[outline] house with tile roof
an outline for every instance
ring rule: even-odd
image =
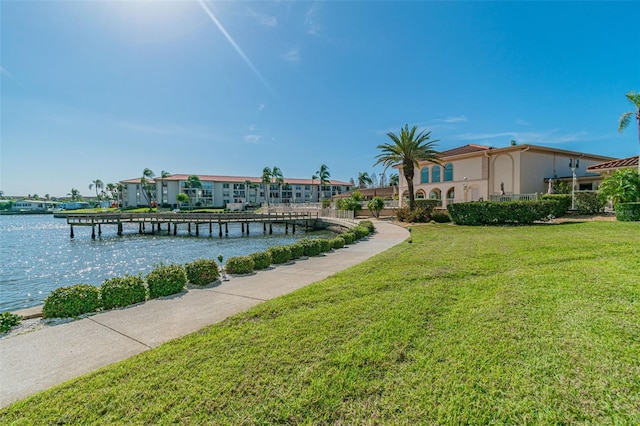
[[[639,168],[640,156],[633,156],[626,158],[613,160],[593,165],[588,167],[589,172],[597,173],[604,176],[612,173],[617,170],[621,169],[634,168]]]
[[[449,203],[498,199],[530,199],[548,191],[551,180],[562,180],[573,181],[573,170],[576,174],[576,189],[585,190],[596,189],[602,178],[599,174],[589,171],[589,167],[614,159],[610,157],[529,144],[509,146],[502,148],[470,144],[441,152],[440,157],[441,164],[430,162],[420,162],[414,173],[414,188],[416,199],[441,199],[443,206]],[[404,205],[408,196],[408,185],[398,164],[399,183],[400,205]]]
[[[351,187],[351,183],[334,180],[330,180],[327,185],[321,185],[319,180],[292,178],[284,178],[284,184],[280,185],[273,183],[267,185],[263,184],[261,177],[204,175],[197,175],[202,185],[201,189],[188,187],[187,182],[190,175],[186,174],[174,174],[163,179],[158,177],[146,180],[150,183],[151,205],[155,203],[173,208],[180,207],[176,200],[177,194],[184,193],[188,195],[194,207],[227,207],[228,204],[259,205],[264,202],[277,203],[304,203],[317,202],[323,199],[329,199],[333,196],[348,191]],[[145,195],[139,178],[120,181],[124,188],[122,196],[123,207],[135,207],[148,206],[149,202]]]

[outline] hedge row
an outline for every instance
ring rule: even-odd
[[[80,284],[56,289],[45,299],[43,310],[43,318],[57,318],[76,317],[83,314],[94,312],[100,309],[110,309],[118,307],[124,307],[151,299],[181,292],[187,283],[198,285],[205,285],[217,280],[219,276],[219,270],[215,260],[200,259],[183,265],[158,265],[144,279],[140,276],[133,276],[117,277],[108,279],[99,287],[87,284]]]
[[[634,202],[632,203],[616,203],[615,209],[616,219],[619,221],[640,221],[640,202]]]
[[[452,204],[447,207],[450,215],[453,222],[459,225],[486,225],[509,224],[531,224],[536,221],[547,220],[554,217],[554,212],[558,212],[562,207],[558,205],[562,201],[554,200],[542,200],[540,201],[487,202],[480,202],[458,203]]]
[[[122,307],[181,292],[188,283],[195,285],[206,285],[219,279],[220,273],[216,260],[200,259],[183,265],[158,265],[144,279],[140,276],[127,276],[108,279],[99,288],[88,284],[81,284],[55,289],[44,301],[43,318],[57,318],[73,317],[103,309]],[[268,267],[272,264],[281,264],[305,256],[316,256],[324,252],[340,248],[370,234],[374,229],[372,221],[362,221],[359,225],[332,239],[306,238],[287,246],[274,246],[263,252],[254,253],[248,256],[238,256],[229,258],[226,263],[226,271],[231,274],[246,274]]]

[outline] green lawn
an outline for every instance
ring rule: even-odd
[[[362,264],[292,294],[263,304],[217,325],[14,404],[0,412],[0,423],[35,424],[137,423],[142,424],[422,424],[640,424],[640,223],[591,222],[527,227],[460,227],[449,225],[413,226],[413,244],[406,242]]]

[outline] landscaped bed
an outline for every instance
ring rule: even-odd
[[[34,424],[69,423],[290,424],[559,424],[639,424],[640,416],[640,224],[633,222],[593,222],[556,225],[501,227],[465,227],[446,224],[412,226],[412,244],[404,243],[336,276],[261,305],[224,322],[14,404],[0,412],[0,423]]]

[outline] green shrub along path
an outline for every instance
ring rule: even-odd
[[[188,424],[639,424],[640,414],[640,224],[631,222],[589,222],[558,225],[502,227],[465,227],[446,224],[412,226],[412,243],[405,242],[360,264],[293,293],[266,302],[194,334],[170,342],[122,362],[28,398],[0,411],[0,424],[95,423]]]

